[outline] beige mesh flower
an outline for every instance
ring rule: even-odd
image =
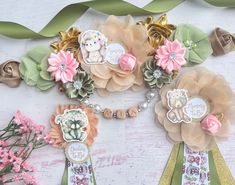
[[[126,52],[130,53],[137,58],[135,69],[131,71],[122,71],[118,65],[113,65],[108,63],[101,65],[90,65],[90,71],[93,76],[94,83],[99,92],[104,95],[104,93],[110,92],[121,91],[129,89],[129,88],[136,89],[136,87],[141,87],[143,84],[143,80],[142,73],[140,68],[143,63],[148,59],[148,54],[152,49],[149,45],[147,41],[147,35],[145,31],[143,26],[138,25],[134,24],[133,19],[129,16],[123,21],[114,16],[110,16],[106,21],[98,26],[98,30],[102,32],[108,39],[110,43],[119,43],[125,48]]]
[[[188,146],[194,150],[200,150],[200,151],[212,149],[215,145],[216,140],[220,138],[226,137],[229,135],[230,127],[230,117],[233,106],[232,107],[233,97],[233,93],[231,89],[228,84],[223,77],[214,74],[203,68],[195,68],[195,69],[182,73],[173,83],[164,87],[160,91],[161,101],[156,104],[155,108],[156,118],[156,122],[158,123],[166,130],[169,140],[174,143],[185,142]],[[188,97],[199,96],[207,101],[209,105],[210,109],[209,114],[218,115],[223,113],[223,117],[220,121],[222,124],[222,126],[218,132],[214,134],[209,133],[204,131],[201,127],[200,121],[194,121],[190,123],[186,123],[174,124],[169,121],[166,116],[169,109],[167,104],[167,100],[166,95],[168,91],[174,89],[184,89],[188,90]]]

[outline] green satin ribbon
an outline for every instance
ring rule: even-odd
[[[235,1],[233,0],[205,0],[206,2],[212,5],[220,7],[235,7]]]
[[[90,8],[94,9],[101,12],[108,14],[118,15],[118,16],[130,14],[133,15],[145,15],[161,13],[165,12],[173,8],[183,2],[185,0],[154,0],[142,8],[137,7],[127,2],[120,0],[112,0],[112,2],[105,0],[95,0],[93,1],[85,2],[73,4],[69,5],[64,8],[38,33],[22,25],[12,22],[0,21],[0,34],[4,35],[8,37],[19,39],[27,39],[48,38],[56,36],[59,31],[63,31],[67,29],[71,25],[82,15]],[[235,0],[204,0],[211,5],[218,6],[235,7]]]
[[[71,25],[82,15],[90,8],[94,9],[103,13],[116,15],[118,16],[130,14],[133,15],[146,15],[165,12],[173,8],[185,0],[155,0],[150,3],[142,8],[137,7],[127,2],[120,0],[112,0],[112,2],[105,0],[96,0],[92,1],[79,3],[69,5],[64,8],[38,33],[17,23],[0,21],[0,34],[10,37],[18,39],[39,38],[46,38],[53,37],[57,35],[59,31],[65,30]]]

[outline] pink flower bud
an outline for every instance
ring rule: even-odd
[[[119,64],[120,68],[124,71],[129,71],[133,70],[136,64],[136,57],[131,54],[127,53],[123,54],[119,59]]]
[[[211,114],[207,115],[201,122],[201,128],[206,131],[211,133],[214,134],[218,132],[222,125],[220,121],[215,116]]]

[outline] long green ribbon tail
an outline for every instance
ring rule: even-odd
[[[12,22],[0,21],[0,34],[9,37],[19,39],[27,39],[48,38],[56,36],[59,31],[64,31],[86,12],[90,8],[91,8],[104,13],[109,14],[118,15],[118,16],[130,14],[133,15],[145,15],[161,13],[168,11],[175,7],[185,0],[154,0],[142,8],[136,6],[122,0],[112,0],[112,2],[105,0],[95,0],[93,1],[85,2],[73,4],[69,5],[64,8],[38,33],[22,25]],[[235,7],[235,0],[204,0],[210,4],[216,6]]]
[[[235,1],[233,0],[205,0],[206,2],[212,5],[220,7],[235,7]]]
[[[162,175],[160,179],[159,185],[181,185],[182,183],[183,167],[185,163],[187,160],[184,155],[184,147],[185,147],[184,143],[179,143],[181,144],[174,145],[166,166]],[[214,149],[208,152],[209,174],[209,180],[211,185],[235,185],[235,180],[232,175],[221,154],[217,145]],[[201,169],[205,167],[207,166],[202,166]],[[204,156],[206,155],[204,154],[199,154]],[[185,168],[184,166],[184,170],[186,170]]]
[[[112,2],[105,0],[96,0],[92,1],[79,3],[69,5],[64,8],[38,33],[26,27],[16,23],[0,21],[0,34],[10,37],[18,39],[25,39],[34,38],[32,39],[41,38],[48,38],[53,37],[57,35],[59,31],[63,31],[67,29],[71,25],[82,15],[90,8],[94,9],[101,12],[108,14],[118,15],[118,16],[130,14],[135,15],[144,15],[160,13],[165,12],[173,8],[185,0],[154,0],[143,8],[136,7],[136,6],[124,1],[120,0],[112,0]]]

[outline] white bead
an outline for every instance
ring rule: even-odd
[[[102,110],[101,106],[97,104],[95,104],[94,107],[95,113],[100,113]]]
[[[143,110],[148,108],[148,102],[143,102],[139,104],[138,107],[140,110]]]
[[[153,99],[155,97],[155,93],[151,91],[150,91],[146,93],[146,98],[149,99]]]
[[[88,105],[89,103],[89,99],[86,99],[82,101],[85,105]]]

